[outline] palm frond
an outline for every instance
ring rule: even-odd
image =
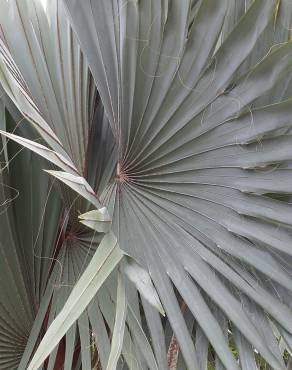
[[[52,351],[43,368],[52,369],[60,363],[67,370],[93,367],[91,347],[96,347],[102,369],[126,367],[130,369],[206,369],[213,354],[216,369],[258,369],[259,354],[274,369],[285,369],[281,340],[289,349],[292,333],[291,296],[291,205],[289,201],[292,192],[291,109],[292,44],[290,38],[291,11],[288,2],[272,0],[239,1],[183,0],[116,1],[102,0],[55,0],[50,2],[47,15],[37,1],[0,0],[1,48],[0,80],[6,93],[41,136],[40,143],[36,143],[35,131],[20,127],[17,136],[5,131],[11,131],[2,117],[3,144],[11,139],[40,155],[63,171],[48,171],[65,185],[54,186],[50,201],[43,203],[51,182],[46,174],[40,175],[40,168],[51,168],[43,159],[28,161],[28,151],[9,165],[9,175],[2,182],[25,193],[32,189],[30,214],[36,219],[45,208],[45,219],[51,222],[42,226],[43,239],[36,238],[41,260],[25,254],[31,230],[20,221],[24,217],[19,198],[14,214],[4,213],[3,230],[9,228],[4,258],[3,276],[10,274],[14,284],[10,293],[4,288],[3,333],[13,321],[6,315],[12,302],[14,316],[20,315],[16,307],[22,304],[26,333],[31,332],[25,350],[23,344],[14,360],[8,350],[0,368],[14,367],[37,369]],[[123,267],[127,260],[111,265],[101,287],[96,283],[82,306],[63,322],[64,315],[79,304],[77,298],[71,306],[74,295],[84,287],[93,262],[102,251],[103,232],[113,233],[124,253],[135,260],[135,274]],[[146,273],[151,293],[143,294],[139,277]],[[4,162],[12,158],[15,151],[11,142],[2,153]],[[161,317],[156,309],[159,305],[166,311],[166,318]],[[61,241],[55,242],[58,231],[64,229]],[[18,175],[32,168],[30,178]],[[7,196],[8,188],[3,187],[3,203]],[[4,269],[15,264],[12,274]]]

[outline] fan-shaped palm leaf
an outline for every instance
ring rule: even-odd
[[[59,1],[52,2],[48,24],[42,11],[27,1],[3,2],[3,7],[12,14],[19,28],[16,34],[11,33],[10,21],[1,16],[4,39],[2,47],[2,83],[14,102],[35,125],[42,137],[62,162],[53,162],[72,175],[57,175],[67,179],[78,174],[85,188],[90,185],[99,198],[96,207],[106,206],[112,218],[112,229],[121,248],[149,272],[165,309],[168,322],[162,321],[157,311],[142,296],[141,301],[146,322],[140,317],[137,292],[130,286],[127,298],[129,306],[134,306],[137,319],[130,329],[137,345],[134,351],[143,369],[155,366],[143,352],[143,342],[139,342],[135,325],[147,327],[159,369],[165,369],[169,366],[199,370],[206,369],[210,345],[216,356],[216,369],[256,369],[255,349],[275,370],[286,368],[277,341],[281,335],[289,345],[291,338],[291,206],[287,200],[291,192],[291,99],[292,47],[288,31],[284,26],[282,3],[271,0],[255,0],[246,12],[243,2],[172,0],[151,1],[63,0],[77,39],[66,20],[60,28]],[[97,296],[100,311],[113,333],[117,331],[113,324],[114,311],[107,317],[105,301],[124,299],[120,285],[116,298],[116,277],[115,272]],[[99,331],[106,333],[103,319],[95,320],[88,309],[78,322],[82,351],[82,368],[88,368],[90,362],[87,351],[89,323]],[[103,353],[102,366],[106,368],[107,360],[116,367],[115,355],[122,351],[121,345],[112,340],[114,355],[109,355],[109,340],[105,334],[107,344],[98,348]],[[128,355],[130,335],[126,326],[123,354],[130,368],[135,368]],[[72,363],[74,340],[67,334],[66,343],[71,343],[70,350],[66,350],[69,370]],[[74,211],[70,222],[74,223],[78,208],[86,211],[90,208],[87,202],[81,202]],[[65,302],[61,299],[49,316],[51,323]],[[61,192],[68,208],[73,196],[62,187]],[[239,363],[230,350],[230,335],[238,350]],[[11,136],[35,151],[48,150]],[[116,324],[124,321],[127,315],[116,314]],[[53,370],[57,351],[47,366]],[[54,30],[55,44],[50,39],[48,29]],[[34,343],[26,357],[25,365],[34,348]],[[99,103],[92,79],[100,97]],[[178,358],[177,344],[182,355]],[[279,40],[282,44],[272,47]]]

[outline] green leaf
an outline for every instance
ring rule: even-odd
[[[123,279],[120,273],[118,275],[117,297],[116,306],[116,313],[111,345],[111,351],[109,357],[108,363],[106,369],[109,370],[116,370],[119,358],[121,354],[123,345],[125,326],[127,311],[127,304],[126,293],[124,284]]]
[[[106,208],[104,207],[97,210],[93,210],[79,216],[80,222],[90,228],[99,232],[105,232],[103,233],[109,232],[109,231],[111,227],[111,218]]]
[[[1,0],[0,22],[3,35],[3,69],[5,85],[3,85],[20,110],[31,122],[51,148],[64,155],[66,153],[72,160],[80,173],[86,159],[88,143],[90,139],[90,130],[92,117],[95,111],[96,103],[96,89],[87,62],[73,33],[65,13],[63,2],[58,0],[51,0],[45,13],[39,0],[25,1],[13,0],[8,3]],[[13,22],[5,15],[13,14]]]
[[[86,269],[77,283],[60,313],[50,326],[41,342],[28,367],[28,370],[37,370],[57,345],[62,338],[86,308],[99,289],[107,278],[116,267],[122,258],[123,255],[118,246],[116,238],[110,233],[105,235],[95,254]]]
[[[9,133],[5,131],[0,130],[0,134],[18,143],[24,147],[36,153],[46,159],[50,162],[61,168],[66,171],[69,171],[75,174],[77,171],[73,163],[62,155],[48,148],[43,145],[28,139]]]
[[[123,260],[122,267],[123,271],[129,280],[134,284],[141,295],[154,307],[165,317],[165,312],[160,301],[159,297],[148,272],[144,269],[132,259],[128,257]]]
[[[76,192],[86,199],[96,207],[98,208],[102,208],[98,199],[94,191],[88,183],[85,178],[81,176],[77,176],[70,173],[60,171],[56,171],[48,170],[46,172],[53,176],[68,186]]]
[[[88,202],[72,201],[70,192],[62,191],[64,223],[60,225],[62,243],[57,243],[58,259],[62,257],[62,281],[69,286],[73,285],[90,259],[104,232],[109,230],[116,235],[120,248],[135,262],[126,269],[132,282],[118,299],[123,308],[117,320],[122,327],[123,345],[113,340],[114,368],[121,353],[130,370],[156,368],[167,370],[166,346],[171,338],[176,339],[179,370],[207,367],[208,353],[214,355],[217,369],[253,368],[260,355],[273,368],[281,370],[284,366],[278,346],[278,331],[289,341],[292,332],[291,307],[291,201],[292,185],[291,116],[292,46],[286,20],[291,23],[291,10],[287,0],[231,0],[131,1],[51,0],[46,16],[36,0],[0,0],[1,56],[0,79],[6,92],[51,149],[26,145],[58,165],[64,172],[57,171],[50,173],[98,209],[79,220],[96,231],[92,248],[92,232],[78,222],[78,214],[90,210]],[[113,272],[95,297],[94,304],[78,321],[66,335],[66,369],[90,368],[90,327],[99,335],[96,344],[104,369],[110,355],[110,335],[114,328],[117,283]],[[47,281],[48,262],[36,263],[33,255],[27,267],[21,266],[31,242],[25,232],[25,226],[20,226],[21,234],[12,227],[1,238],[20,240],[26,248],[1,248],[4,252],[2,276],[11,276],[19,290],[10,288],[4,278],[3,291],[16,318],[22,317],[12,302],[26,302],[25,309],[29,314],[31,290],[41,298]],[[48,318],[51,324],[70,292],[63,286],[61,292],[54,292]],[[57,245],[39,241],[40,259],[57,257],[52,250]],[[18,210],[10,213],[2,229],[15,217],[29,228],[29,219]],[[8,261],[21,261],[12,273],[4,264],[8,255]],[[74,345],[80,340],[81,351],[73,367]],[[53,369],[58,351],[56,346],[49,360],[48,369]],[[49,213],[39,234],[41,238],[50,222]],[[166,317],[162,318],[153,306],[165,309]],[[30,213],[37,220],[39,204]],[[39,186],[23,187],[33,193]],[[10,316],[2,310],[6,325]],[[129,307],[124,319],[125,299]],[[15,171],[25,177],[25,169]],[[31,340],[25,358],[32,349]],[[44,186],[39,193],[46,197]],[[271,330],[271,320],[276,330]],[[0,364],[5,366],[5,356]]]

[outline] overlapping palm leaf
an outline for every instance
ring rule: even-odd
[[[23,151],[21,147],[5,142],[5,146],[1,152],[1,266],[1,293],[0,297],[1,313],[1,352],[0,369],[16,369],[23,354],[33,323],[46,288],[47,281],[53,262],[54,250],[58,233],[58,227],[61,216],[61,204],[58,194],[52,191],[52,186],[47,176],[41,173],[42,166],[46,165],[45,161],[40,161],[38,157],[32,153]],[[5,123],[7,130],[15,129],[15,122],[7,110],[3,101]],[[36,136],[31,134],[30,126],[25,129],[18,129],[17,132],[32,139]],[[19,122],[23,121],[16,109],[14,118],[19,118]]]
[[[32,136],[27,128],[10,136],[58,166],[74,175],[86,176],[94,188],[100,187],[114,164],[108,165],[106,158],[113,158],[114,148],[111,144],[112,136],[103,113],[103,108],[98,101],[92,79],[60,3],[56,2],[50,3],[49,24],[41,6],[36,2],[14,2],[9,4],[2,2],[4,11],[1,16],[9,11],[15,21],[14,27],[19,26],[18,33],[10,33],[11,24],[2,18],[1,23],[3,32],[1,81],[10,97],[36,129],[40,136]],[[30,208],[25,203],[18,206],[27,214],[31,211],[36,219],[32,222],[27,216],[28,226],[22,221],[22,229],[14,235],[23,238],[22,253],[28,248],[32,252],[27,257],[32,266],[22,261],[26,273],[31,273],[32,277],[28,284],[29,289],[37,281],[36,291],[30,292],[32,301],[27,302],[31,311],[30,323],[21,314],[18,319],[27,325],[26,336],[23,340],[21,351],[9,366],[14,366],[19,364],[19,368],[27,368],[30,359],[42,334],[61,310],[73,287],[85,269],[102,237],[97,232],[92,232],[77,222],[78,215],[89,208],[90,204],[73,192],[68,192],[67,188],[59,188],[63,206],[55,213],[49,208],[57,206],[55,201],[50,199],[48,194],[55,194],[56,190],[45,175],[48,187],[41,183],[30,185],[29,173],[22,177],[20,171],[14,170],[15,176],[20,176],[24,184],[14,184],[24,198],[28,189],[37,193],[40,187],[43,204],[32,198],[26,198]],[[74,326],[70,330],[64,341],[54,351],[45,365],[50,369],[64,362],[65,370],[77,366],[80,358],[84,367],[91,367],[91,348],[98,348],[97,361],[104,365],[108,362],[110,333],[106,327],[112,328],[115,316],[116,274],[112,278],[112,289],[105,288],[99,293],[107,305],[100,306],[96,298]],[[135,351],[135,345],[129,334],[137,318],[133,316],[125,333],[126,342],[123,350],[127,361],[131,361],[129,345]],[[97,146],[99,147],[101,159],[98,163],[87,163],[87,157]],[[149,359],[149,345],[146,338],[142,339],[138,345],[142,344]],[[31,222],[38,230],[32,230],[33,235],[22,235],[23,230],[29,230]],[[11,53],[17,61],[19,55],[25,56],[19,66],[15,66]],[[44,229],[53,240],[45,241],[40,237]],[[40,162],[34,171],[49,167],[48,162]],[[27,126],[28,122],[21,117],[17,120],[19,126]],[[73,70],[63,72],[62,68],[69,63]],[[22,161],[19,165],[24,173],[29,170]],[[56,221],[55,229],[51,228],[47,219]],[[22,49],[15,47],[18,41],[14,37],[20,37]],[[59,61],[66,57],[74,59],[62,63]],[[114,266],[112,261],[107,267],[109,273]],[[43,276],[33,276],[36,268]],[[34,172],[33,177],[34,181],[38,181],[38,175]],[[54,150],[52,151],[43,146],[44,142]],[[14,161],[14,152],[8,159]],[[17,253],[20,246],[13,246]],[[3,172],[9,167],[3,164]],[[4,294],[4,303],[9,297]],[[22,75],[28,76],[24,82]],[[20,281],[25,279],[19,274]],[[15,109],[12,102],[9,107]],[[55,48],[55,41],[60,46]],[[23,305],[19,302],[15,307]],[[79,125],[82,120],[83,128]],[[61,26],[62,33],[58,33]],[[18,207],[15,212],[20,213]]]
[[[86,54],[110,123],[118,138],[119,152],[119,175],[103,194],[104,201],[113,211],[114,225],[121,247],[147,266],[155,283],[179,343],[188,368],[196,368],[195,349],[189,336],[173,289],[174,285],[227,369],[238,367],[228,349],[226,319],[221,322],[213,315],[212,301],[237,328],[239,337],[251,343],[249,354],[252,358],[252,346],[256,347],[273,367],[280,368],[280,358],[273,345],[273,332],[267,320],[271,343],[264,343],[264,335],[250,318],[249,305],[241,303],[246,295],[258,304],[259,315],[273,317],[279,327],[288,325],[288,317],[280,323],[276,313],[269,312],[266,303],[276,299],[275,292],[280,285],[289,291],[290,273],[281,261],[280,254],[289,258],[291,241],[289,230],[291,208],[288,204],[271,199],[268,194],[275,193],[290,194],[291,174],[287,165],[291,158],[289,136],[282,136],[282,121],[287,129],[290,125],[290,101],[253,110],[249,107],[260,97],[274,88],[279,81],[287,80],[291,73],[291,46],[289,42],[271,50],[267,56],[243,74],[238,73],[243,63],[250,57],[260,38],[275,16],[275,1],[256,1],[214,54],[228,7],[228,2],[201,1],[193,20],[190,16],[190,2],[112,2],[110,7],[106,2],[85,1],[81,5],[75,1],[65,0],[75,30]],[[202,362],[200,354],[206,355],[207,351],[199,351],[196,360]],[[164,338],[153,342],[163,347]],[[274,207],[281,207],[273,214],[269,214]],[[290,315],[284,304],[279,305]],[[242,350],[246,355],[247,347],[242,346]],[[157,357],[162,352],[156,347]],[[160,366],[166,367],[161,357]]]
[[[113,338],[111,355],[106,323],[114,334],[114,301],[124,302],[120,285],[117,293],[116,270],[103,287],[92,305],[78,320],[81,354],[75,365],[85,369],[90,367],[90,329],[94,330],[103,368],[117,365],[115,356],[122,352],[129,368],[151,368],[167,369],[169,365],[182,369],[206,369],[211,349],[215,354],[216,369],[257,369],[255,350],[275,369],[285,368],[278,342],[281,336],[289,349],[291,342],[291,206],[288,201],[292,188],[291,158],[291,100],[292,46],[280,2],[269,0],[255,0],[247,11],[242,1],[153,1],[63,0],[77,38],[67,22],[61,2],[53,1],[49,7],[49,24],[37,2],[2,1],[1,5],[13,18],[18,32],[12,33],[10,21],[1,16],[4,60],[1,83],[22,112],[32,121],[45,142],[60,156],[64,171],[83,176],[99,196],[98,202],[107,207],[113,219],[113,231],[121,248],[149,271],[167,315],[167,323],[142,296],[141,302],[156,360],[151,358],[151,347],[145,354],[141,333],[137,328],[141,321],[136,290],[129,286],[127,301],[134,309],[137,320],[131,321],[131,315],[116,315],[116,324],[128,318],[123,349]],[[100,238],[82,229],[82,238],[65,240],[66,247],[59,250],[63,270],[62,285],[73,285],[92,254],[87,237],[98,245]],[[75,325],[66,336],[66,369],[72,367],[75,345]],[[87,202],[79,200],[67,220],[75,232],[83,227],[76,223],[78,211],[91,209]],[[71,288],[64,294],[54,292],[49,324],[62,308]],[[76,195],[61,187],[61,193],[67,211]],[[34,348],[35,342],[27,347],[21,366],[26,366]],[[230,350],[230,337],[237,347],[239,363]],[[57,349],[49,359],[48,368],[53,369],[57,355]],[[37,325],[42,324],[48,307],[44,307]],[[177,341],[180,349],[170,352]],[[42,284],[49,287],[47,275]]]

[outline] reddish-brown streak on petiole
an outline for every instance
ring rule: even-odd
[[[169,370],[177,370],[178,357],[180,348],[175,335],[173,334],[169,347],[167,355],[167,361]],[[181,306],[181,310],[183,314],[184,314],[187,308],[187,306],[185,302],[183,302]]]

